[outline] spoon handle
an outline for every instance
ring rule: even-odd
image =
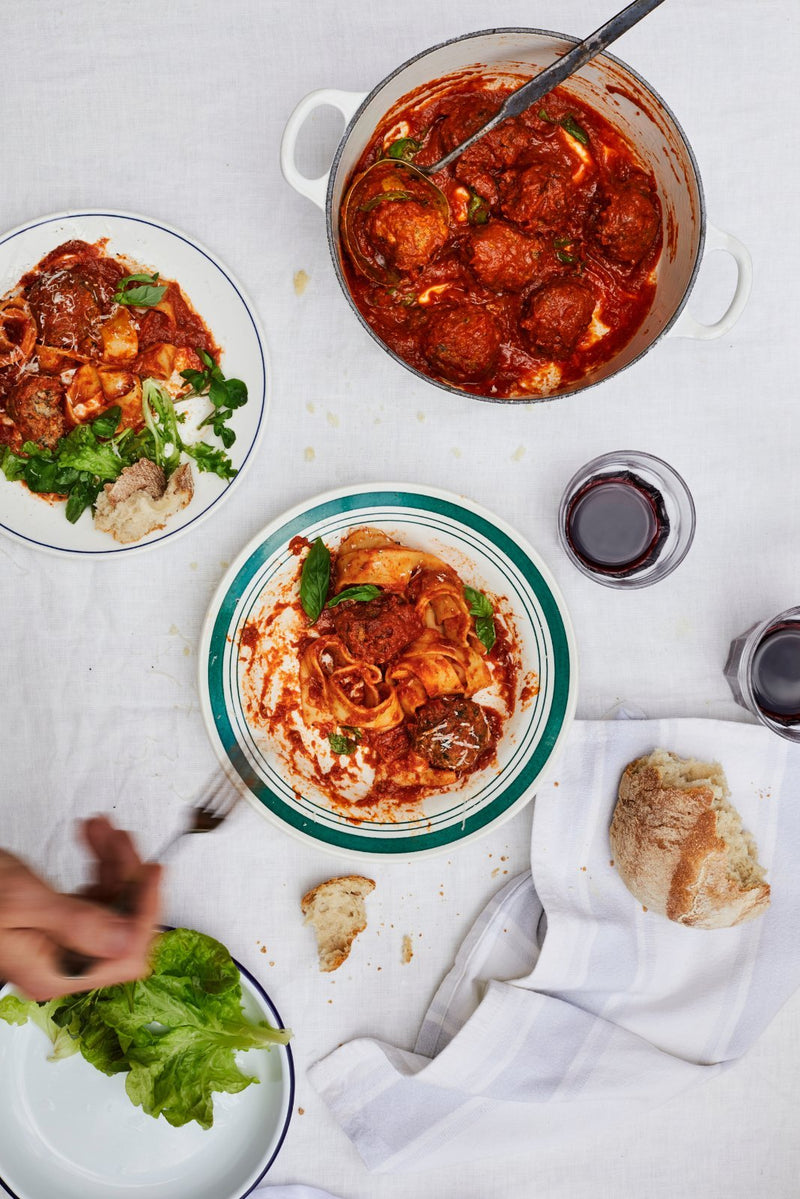
[[[492,119],[426,171],[429,175],[446,167],[471,145],[506,119],[518,115],[530,107],[565,79],[576,72],[660,4],[664,0],[634,0],[630,4],[532,79],[512,93]]]

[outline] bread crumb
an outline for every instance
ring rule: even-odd
[[[311,462],[315,460],[315,449],[311,446],[307,446],[304,451],[304,460],[307,462]]]
[[[327,414],[327,420],[330,425],[335,428],[339,427],[340,421],[339,417],[335,414],[329,411]]]
[[[305,1114],[305,1109],[302,1107],[298,1107],[297,1111],[299,1116],[300,1114],[301,1116]]]
[[[266,954],[267,950],[267,946],[262,945],[260,951],[262,954]]]
[[[492,871],[490,877],[493,878],[497,877],[500,872],[500,868],[499,867],[495,867]]]
[[[525,447],[522,445],[520,445],[511,456],[512,461],[519,462],[523,457],[525,453]]]
[[[412,959],[414,955],[413,952],[412,939],[410,933],[403,936],[402,947],[402,955],[401,959],[404,964],[408,964]]]
[[[308,274],[305,270],[300,269],[294,273],[293,280],[293,285],[296,296],[300,296],[305,292],[310,278]]]

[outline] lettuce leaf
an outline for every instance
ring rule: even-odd
[[[240,975],[227,950],[216,940],[190,929],[176,929],[157,937],[151,956],[152,973],[143,980],[64,997],[41,1004],[11,995],[0,1001],[0,1018],[12,1024],[23,1024],[30,1018],[47,1032],[54,1044],[53,1059],[79,1051],[89,1063],[106,1074],[127,1073],[126,1090],[131,1101],[153,1117],[163,1116],[172,1125],[179,1126],[195,1120],[205,1129],[213,1124],[213,1092],[237,1093],[258,1080],[244,1073],[235,1062],[236,1051],[287,1043],[292,1033],[248,1020],[243,1010]]]

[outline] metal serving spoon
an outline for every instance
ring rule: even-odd
[[[462,153],[508,118],[520,115],[567,78],[576,72],[660,4],[664,0],[635,0],[556,61],[510,95],[496,114],[463,141],[436,162],[427,166],[417,166],[401,159],[380,158],[353,181],[345,197],[342,208],[342,233],[347,251],[358,271],[379,284],[392,285],[401,277],[389,264],[371,260],[360,249],[354,228],[355,214],[383,194],[410,191],[408,195],[423,204],[436,206],[449,223],[450,209],[447,196],[430,178],[454,162]]]

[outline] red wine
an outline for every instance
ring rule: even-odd
[[[800,721],[800,624],[787,623],[768,630],[755,650],[752,663],[751,674],[754,697],[765,715],[779,723],[792,724]]]
[[[566,515],[566,534],[568,543],[575,554],[589,569],[599,573],[621,577],[632,574],[655,562],[669,533],[669,522],[661,493],[632,472],[621,471],[594,476],[572,497]]]

